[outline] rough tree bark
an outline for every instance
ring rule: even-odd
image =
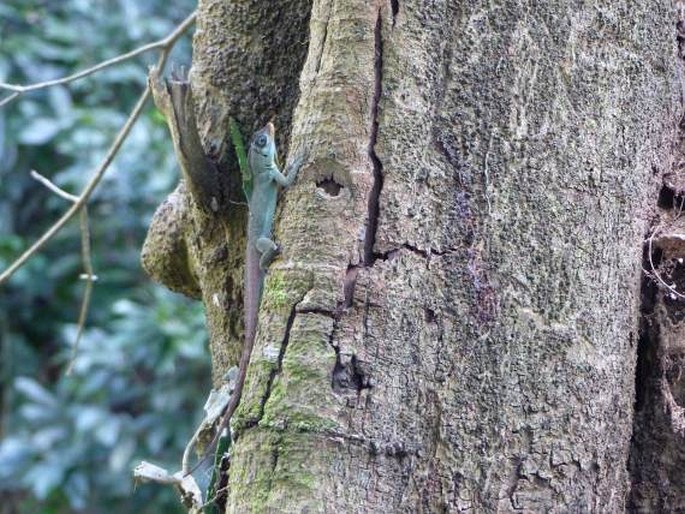
[[[281,2],[200,0],[191,79],[199,127],[207,154],[218,159],[216,209],[204,209],[181,187],[158,211],[146,244],[145,261],[154,276],[176,289],[202,298],[206,306],[216,384],[237,358],[241,344],[241,291],[245,212],[235,201],[237,169],[226,137],[229,114],[244,127],[257,128],[274,115],[281,150],[307,150],[307,161],[279,211],[276,234],[284,250],[267,277],[256,342],[243,399],[234,423],[235,433],[226,512],[457,512],[670,510],[681,507],[685,483],[676,473],[682,460],[683,394],[662,395],[680,382],[681,342],[664,343],[657,325],[676,327],[682,317],[666,317],[681,304],[651,279],[642,280],[643,241],[659,223],[657,198],[663,174],[674,174],[682,110],[682,63],[677,44],[678,7],[657,1],[553,1],[285,0]],[[651,275],[671,273],[679,256],[676,239],[662,229],[651,250],[662,254]],[[676,450],[659,462],[656,429]],[[637,382],[636,446],[631,448]],[[671,185],[671,197],[682,199],[682,189]],[[636,382],[637,346],[642,349]]]

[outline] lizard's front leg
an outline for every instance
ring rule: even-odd
[[[259,264],[262,271],[266,272],[268,267],[279,252],[279,248],[277,244],[268,237],[261,237],[256,240],[255,245],[256,248],[261,255]]]
[[[300,154],[285,168],[285,174],[281,172],[275,164],[270,171],[270,178],[282,187],[286,188],[290,186],[294,181],[304,160],[304,156]]]

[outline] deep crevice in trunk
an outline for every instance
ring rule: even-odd
[[[640,322],[635,377],[635,397],[634,422],[629,463],[631,478],[631,493],[627,507],[628,512],[672,511],[676,506],[685,507],[685,481],[681,471],[685,453],[682,449],[683,435],[680,429],[682,415],[679,411],[678,396],[675,392],[682,389],[680,372],[683,361],[683,348],[679,346],[684,301],[662,285],[661,280],[680,288],[682,268],[678,258],[645,244],[643,267],[646,271],[642,278],[641,295]]]
[[[375,43],[375,54],[374,71],[375,75],[374,92],[372,111],[372,127],[369,145],[369,156],[372,162],[374,179],[368,202],[368,222],[365,239],[364,249],[365,253],[364,262],[366,266],[372,266],[375,259],[374,249],[380,206],[380,195],[383,184],[383,168],[382,163],[376,153],[375,148],[377,140],[379,125],[379,106],[381,98],[382,88],[383,49],[382,34],[382,21],[381,10],[379,9],[374,33]]]
[[[635,375],[635,396],[632,439],[628,466],[631,477],[631,492],[627,506],[627,512],[679,511],[685,508],[685,478],[681,472],[685,457],[683,442],[685,423],[682,406],[683,375],[681,371],[685,365],[685,345],[683,341],[685,332],[685,278],[683,261],[685,257],[685,243],[680,235],[682,231],[682,211],[676,207],[682,203],[680,189],[676,185],[680,174],[677,170],[664,176],[657,202],[659,217],[653,222],[644,244],[642,264],[643,272],[641,287],[639,329]]]
[[[630,512],[679,512],[685,510],[685,477],[682,473],[685,456],[684,442],[685,426],[683,391],[685,383],[682,371],[685,366],[685,278],[684,270],[685,244],[683,237],[683,206],[685,199],[685,170],[681,164],[685,153],[683,117],[680,122],[672,168],[664,173],[657,199],[658,217],[653,221],[643,249],[643,273],[641,287],[639,329],[635,375],[635,397],[632,439],[628,466],[631,479],[631,488],[626,509]],[[684,16],[683,2],[677,2],[676,38],[679,50],[678,58],[682,59]]]

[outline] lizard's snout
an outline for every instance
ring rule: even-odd
[[[268,122],[265,128],[266,131],[271,138],[273,138],[275,134],[275,128],[272,122]]]

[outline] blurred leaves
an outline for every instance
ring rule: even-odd
[[[78,222],[69,224],[0,291],[0,504],[10,512],[43,513],[182,512],[172,490],[144,485],[134,490],[130,470],[143,457],[174,469],[201,413],[202,400],[209,389],[209,360],[201,306],[152,285],[139,268],[139,252],[152,211],[177,182],[178,173],[169,136],[157,113],[150,107],[132,132],[89,205],[94,268],[99,277],[73,372],[68,378],[63,372],[71,355],[83,286]],[[67,203],[28,176],[33,168],[70,193],[78,193],[104,154],[145,84],[147,66],[156,56],[152,53],[68,85],[29,93],[0,110],[0,266],[4,268],[68,208]],[[23,85],[65,76],[163,37],[196,6],[192,0],[139,2],[131,0],[11,0],[0,3],[0,80]],[[186,65],[191,53],[187,36],[171,56]]]
[[[72,376],[62,376],[48,388],[35,377],[18,376],[13,383],[18,405],[17,427],[0,445],[0,482],[5,487],[30,490],[39,501],[66,488],[68,482],[75,497],[65,495],[72,509],[107,504],[113,491],[124,497],[132,494],[130,471],[133,463],[150,456],[164,457],[174,462],[188,437],[190,425],[183,431],[177,428],[184,423],[179,414],[193,412],[202,393],[196,389],[208,372],[203,350],[203,327],[200,304],[179,300],[168,293],[154,289],[155,300],[150,307],[124,299],[116,303],[109,329],[86,330]],[[76,326],[64,325],[64,340],[73,341]],[[64,348],[63,363],[70,349]],[[142,506],[132,511],[143,512]]]

